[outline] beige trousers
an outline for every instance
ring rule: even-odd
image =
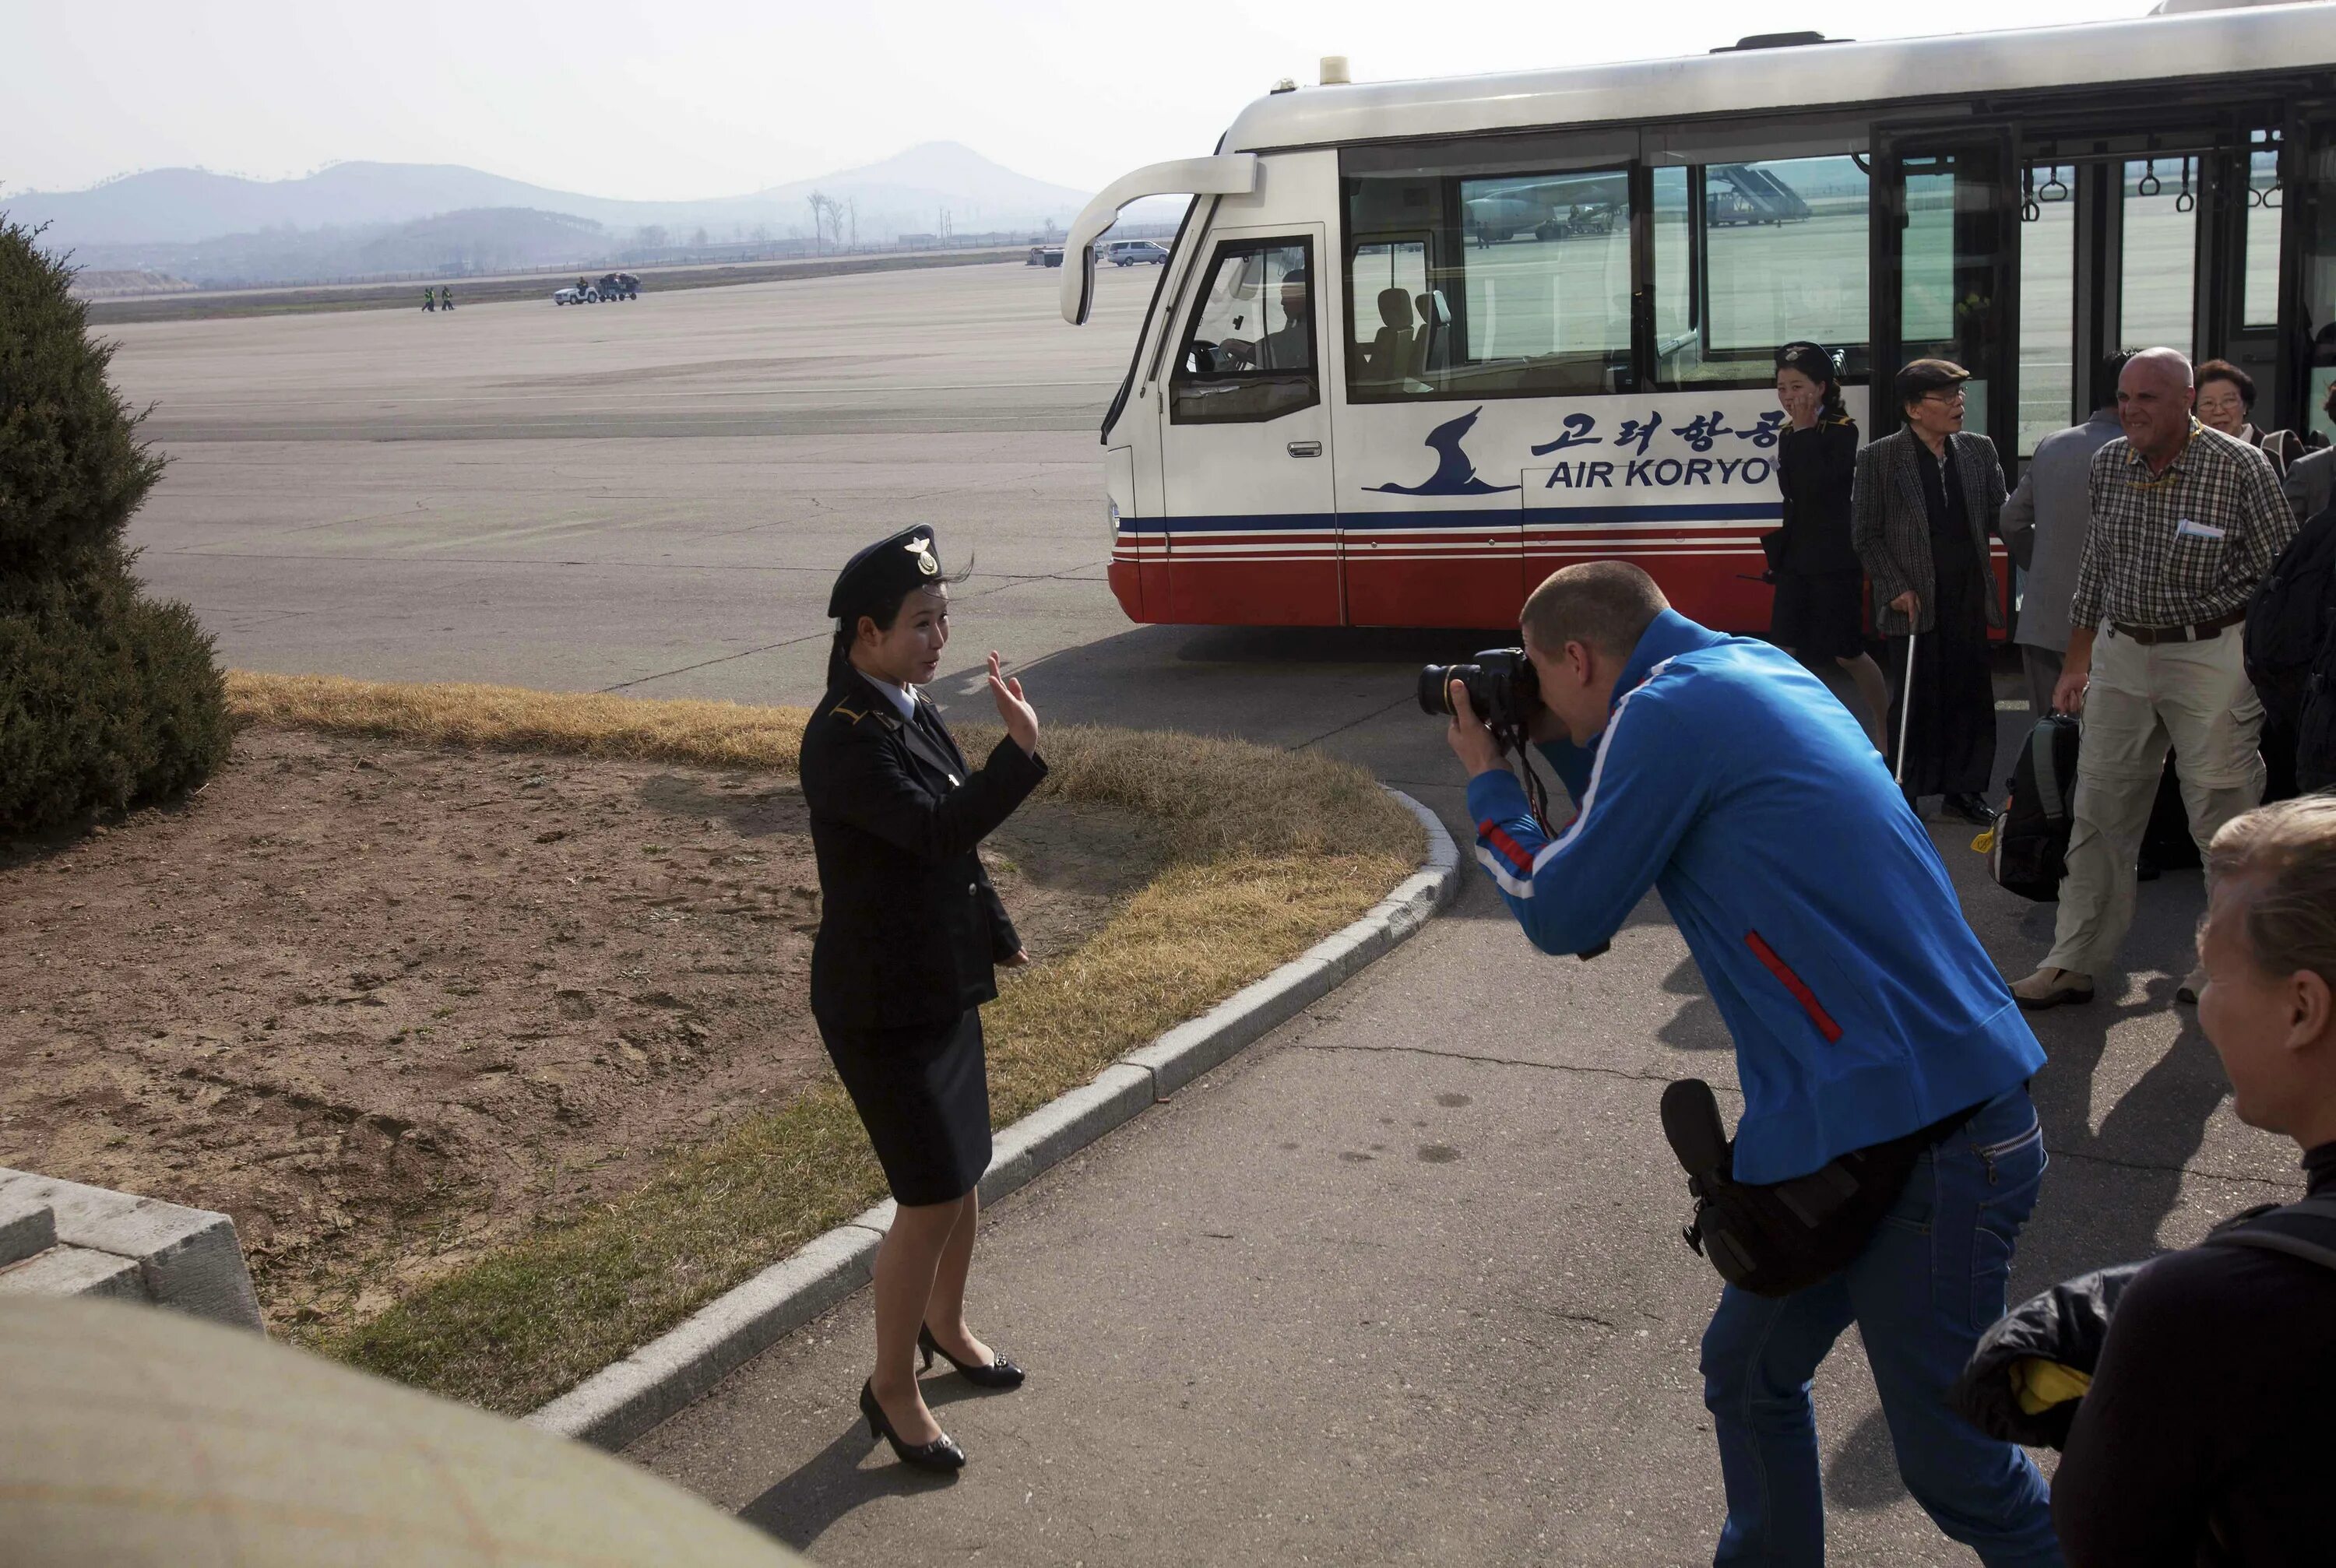
[[[2261,803],[2265,769],[2256,747],[2263,712],[2243,667],[2241,628],[2234,626],[2205,641],[2144,646],[2103,627],[2098,631],[2084,707],[2073,826],[2056,924],[2056,940],[2045,966],[2096,977],[2113,966],[2135,912],[2135,862],[2171,744],[2193,837],[2202,852],[2221,825]]]

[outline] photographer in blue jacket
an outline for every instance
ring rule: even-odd
[[[1853,1152],[1909,1139],[1922,1145],[1901,1192],[1846,1266],[1791,1295],[1765,1296],[1727,1284],[1701,1347],[1706,1403],[1714,1418],[1728,1510],[1715,1563],[1819,1565],[1824,1551],[1819,1460],[1809,1389],[1813,1371],[1852,1321],[1860,1329],[1906,1485],[1942,1529],[1994,1568],[2059,1563],[2043,1479],[2020,1448],[1981,1435],[1951,1409],[1946,1395],[1983,1329],[2001,1315],[2013,1242],[2032,1210],[2046,1159],[2027,1084],[2044,1055],[1966,920],[1936,850],[1854,717],[1794,658],[1761,642],[1718,634],[1672,611],[1650,577],[1629,564],[1602,560],[1562,569],[1530,596],[1520,622],[1541,705],[1526,729],[1579,808],[1562,831],[1547,831],[1461,681],[1449,687],[1450,744],[1471,774],[1467,797],[1481,860],[1534,946],[1553,955],[1600,951],[1652,887],[1680,930],[1732,1037],[1744,1104],[1733,1150],[1734,1180],[1758,1185],[1804,1176]]]

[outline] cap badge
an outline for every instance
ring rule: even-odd
[[[931,553],[931,540],[928,537],[920,536],[905,544],[902,548],[918,557],[918,569],[920,574],[927,577],[937,576],[939,570],[937,560]]]

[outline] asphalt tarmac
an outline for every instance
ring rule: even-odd
[[[1722,1508],[1695,1350],[1718,1281],[1677,1240],[1685,1197],[1654,1114],[1666,1078],[1734,1079],[1724,1032],[1676,933],[1653,900],[1592,963],[1534,955],[1475,871],[1454,912],[1243,1057],[1026,1189],[991,1215],[975,1282],[978,1328],[1033,1372],[1023,1391],[985,1398],[942,1376],[930,1395],[973,1463],[953,1485],[912,1479],[854,1425],[870,1335],[864,1294],[774,1349],[630,1452],[827,1563],[900,1563],[963,1556],[1015,1563],[1511,1563],[1656,1565],[1707,1561]],[[913,520],[934,522],[949,562],[975,561],[937,694],[952,713],[980,716],[979,660],[994,646],[1022,673],[1044,718],[1216,731],[1354,758],[1436,808],[1465,842],[1458,769],[1410,695],[1417,664],[1483,645],[1470,634],[1133,628],[1109,596],[1096,426],[1156,274],[1105,269],[1095,325],[1075,331],[1054,316],[1055,273],[1007,266],[705,290],[578,311],[533,305],[125,326],[115,374],[174,463],[132,530],[150,583],[192,602],[238,667],[809,704],[819,693],[829,580],[850,549]],[[2014,1291],[2200,1235],[2217,1218],[2298,1190],[2293,1149],[2235,1122],[2212,1049],[2173,998],[2201,900],[2195,871],[2146,886],[2128,962],[2095,1003],[2036,1020],[2051,1061],[2035,1083],[2054,1164],[2017,1261]],[[1904,1495],[1854,1334],[1817,1377],[1836,1562],[1968,1563]],[[1977,930],[2010,974],[2025,974],[2049,943],[2051,911],[1993,890],[1957,823],[1933,830]]]

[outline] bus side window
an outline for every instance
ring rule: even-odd
[[[1867,374],[1869,180],[1863,168],[1847,154],[1657,167],[1651,174],[1657,386],[1761,385],[1772,379],[1774,349],[1795,339],[1814,340],[1842,353],[1844,372],[1855,378]]]
[[[1304,238],[1227,241],[1219,246],[1179,350],[1170,381],[1170,412],[1173,423],[1265,422],[1319,402],[1311,297],[1311,241]]]

